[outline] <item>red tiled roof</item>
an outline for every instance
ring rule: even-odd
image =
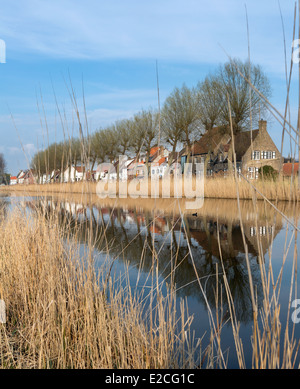
[[[163,157],[158,161],[159,166],[160,165],[166,161],[166,159],[167,158]]]
[[[288,176],[292,175],[292,170],[294,175],[296,173],[297,173],[299,169],[299,163],[284,163],[283,166],[283,174]]]
[[[156,147],[152,147],[150,151],[150,156],[151,156],[156,153],[159,149],[159,148],[157,145]]]

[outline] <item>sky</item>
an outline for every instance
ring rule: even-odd
[[[5,157],[8,173],[16,175],[20,169],[27,169],[35,152],[55,141],[62,141],[67,134],[79,136],[70,95],[74,90],[82,121],[86,123],[90,133],[119,119],[128,118],[142,109],[158,108],[157,77],[158,73],[160,101],[161,105],[174,88],[185,84],[190,87],[194,86],[231,57],[248,60],[247,16],[248,16],[250,57],[252,62],[260,65],[269,79],[272,89],[271,102],[283,116],[287,92],[285,58],[286,53],[288,72],[290,67],[295,2],[290,0],[210,0],[153,0],[149,1],[133,0],[53,0],[48,2],[40,0],[0,0],[0,151]],[[290,95],[290,112],[292,124],[296,127],[298,104],[298,65],[294,65]],[[271,115],[268,119],[268,130],[280,151],[282,127]],[[284,156],[290,154],[290,140],[285,137]]]

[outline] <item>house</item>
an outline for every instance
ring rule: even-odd
[[[260,168],[266,165],[271,166],[275,171],[279,172],[282,164],[282,158],[281,154],[267,131],[267,122],[264,120],[259,120],[259,129],[252,131],[252,143],[251,140],[251,135],[250,131],[239,133],[237,138],[235,141],[237,160],[241,162],[242,171],[246,174],[249,179],[254,179],[258,178],[258,172]]]
[[[51,173],[50,180],[52,182],[59,182],[60,180],[60,171],[58,168],[57,170],[53,170]]]
[[[46,184],[52,182],[59,182],[60,178],[60,170],[53,170],[51,173],[47,174],[45,173],[39,176],[39,184]]]
[[[102,180],[104,180],[108,178],[108,173],[111,167],[112,166],[108,163],[102,163],[98,165],[96,171],[94,175],[94,179],[97,181]]]
[[[124,181],[126,181],[128,178],[128,167],[133,161],[133,159],[122,160],[121,158],[121,160],[117,160],[114,164],[114,172],[110,174],[110,179],[117,179],[117,176],[119,172],[119,180]]]
[[[127,168],[127,175],[128,179],[139,178],[144,178],[146,173],[146,165],[144,161],[140,161],[137,159],[135,159],[131,161]]]
[[[72,166],[66,168],[63,174],[63,182],[73,182],[82,181],[84,176],[84,167],[80,166],[76,166],[75,168],[72,164]]]
[[[267,122],[264,120],[259,120],[259,128],[251,131],[242,131],[234,136],[233,141],[230,133],[226,127],[216,127],[205,133],[199,141],[194,142],[189,154],[186,147],[181,153],[180,162],[183,170],[184,164],[188,161],[193,164],[193,173],[196,168],[196,163],[204,163],[208,177],[221,172],[223,175],[233,168],[233,144],[236,157],[237,169],[250,179],[257,179],[259,168],[266,165],[270,165],[278,172],[281,166],[282,156],[267,131]]]
[[[151,177],[160,178],[162,178],[168,168],[168,166],[167,161],[168,163],[167,157],[161,157],[156,161],[152,163],[151,164]]]
[[[153,175],[156,177],[162,177],[164,174],[168,166],[168,160],[170,152],[162,146],[153,146],[150,151],[148,161],[148,168],[151,176]],[[128,165],[127,170],[128,178],[144,178],[145,175],[147,175],[146,158],[146,153],[143,152],[133,159],[131,163]]]
[[[27,169],[29,170],[26,170],[24,175],[23,178],[23,183],[26,184],[33,184],[37,183],[37,175],[35,171],[31,169]]]
[[[17,183],[20,184],[30,184],[37,183],[37,176],[34,170],[30,169],[26,169],[28,170],[20,170],[20,171],[16,177]]]
[[[17,183],[19,184],[23,184],[24,182],[25,171],[21,170],[20,171],[17,175]]]
[[[14,185],[18,183],[17,178],[17,176],[11,176],[10,179],[10,185]]]
[[[152,155],[150,153],[150,158],[149,158],[151,165],[151,172],[150,170],[151,177],[160,178],[163,176],[168,168],[168,163],[170,152],[162,146],[158,147],[157,147],[155,151]]]

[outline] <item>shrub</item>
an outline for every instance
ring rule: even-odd
[[[259,177],[261,179],[274,180],[274,182],[277,178],[278,176],[278,172],[271,166],[269,165],[265,165],[258,169]]]

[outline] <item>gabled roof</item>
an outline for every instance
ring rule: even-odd
[[[21,178],[24,178],[33,177],[33,176],[35,173],[35,171],[33,170],[26,170],[24,174]]]
[[[165,162],[166,162],[166,157],[162,157],[158,162],[158,165],[160,165]]]
[[[232,141],[231,137],[225,127],[216,127],[210,130],[203,134],[201,138],[192,145],[191,150],[191,155],[198,155],[207,154],[214,151],[219,151],[215,148],[221,148],[219,149],[227,153],[232,145]],[[251,131],[242,131],[235,135],[234,136],[234,143],[236,156],[237,160],[240,160],[249,148],[251,144],[251,136],[253,143],[259,132],[258,128],[257,130],[252,130],[252,137],[251,135]],[[182,153],[182,155],[186,155],[187,153],[185,149]]]
[[[25,176],[25,172],[22,170],[18,173],[17,178],[23,178]]]
[[[81,173],[85,171],[85,168],[81,166],[76,166],[75,168],[78,173]]]
[[[244,155],[251,145],[251,131],[245,131],[240,132],[234,136],[234,145],[235,149],[236,157],[237,160],[241,160],[241,159]],[[257,130],[252,130],[252,142],[254,141],[257,136],[259,132],[258,128]]]
[[[224,138],[228,138],[229,141],[231,136],[227,135],[225,127],[221,126],[219,127],[215,127],[212,129],[203,134],[201,138],[192,145],[191,150],[191,154],[193,155],[197,155],[206,154],[213,151],[220,143],[223,139],[224,143],[228,143],[224,139]],[[183,155],[185,154],[184,152]]]
[[[157,146],[153,147],[152,147],[150,151],[150,156],[152,156],[157,152],[159,151],[159,147]]]

